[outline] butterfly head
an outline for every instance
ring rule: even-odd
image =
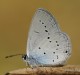
[[[27,54],[23,54],[25,55],[22,55],[22,58],[24,61],[28,59],[28,58]]]
[[[26,54],[24,54],[23,56],[22,54],[22,59],[25,60],[26,60]]]

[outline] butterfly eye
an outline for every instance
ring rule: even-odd
[[[22,55],[22,57],[25,61],[26,60],[26,56],[28,55]]]

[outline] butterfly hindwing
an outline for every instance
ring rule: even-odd
[[[41,62],[39,63],[46,65],[44,64],[48,64],[51,65],[49,64],[53,65],[51,64],[55,65],[63,63],[65,60],[66,62],[66,59],[70,56],[71,52],[70,50],[71,48],[70,41],[66,34],[61,32],[56,32],[58,33],[54,33],[53,35],[50,35],[44,38],[36,48],[31,52],[31,57],[32,55],[34,59],[35,58],[38,62]]]

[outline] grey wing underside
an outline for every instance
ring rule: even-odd
[[[54,17],[54,16],[51,15],[48,11],[41,8],[39,8],[36,12],[32,20],[32,21],[29,33],[28,37],[27,46],[27,55],[29,56],[31,54],[32,50],[33,50],[37,47],[41,40],[42,42],[43,39],[44,38],[49,35],[53,32],[54,35],[55,32],[59,32],[60,30],[60,29],[57,22],[56,21]]]
[[[37,66],[41,65],[45,65],[49,66],[47,64],[55,66],[55,65],[59,65],[59,64],[63,65],[64,63],[68,58],[69,56],[70,58],[71,50],[71,45],[70,40],[67,34],[66,34],[60,30],[59,26],[54,17],[54,16],[51,15],[48,11],[41,8],[37,10],[32,20],[32,21],[28,37],[27,45],[27,49],[26,51],[30,61],[29,61],[33,66],[36,65],[34,66],[38,65]],[[55,53],[53,56],[54,51]],[[59,45],[61,46],[56,46]],[[60,50],[57,50],[58,49]],[[32,59],[33,58],[35,59]]]

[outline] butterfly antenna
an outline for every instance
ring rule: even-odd
[[[16,56],[25,55],[23,54],[15,54],[13,55],[7,56],[4,58],[8,58]]]

